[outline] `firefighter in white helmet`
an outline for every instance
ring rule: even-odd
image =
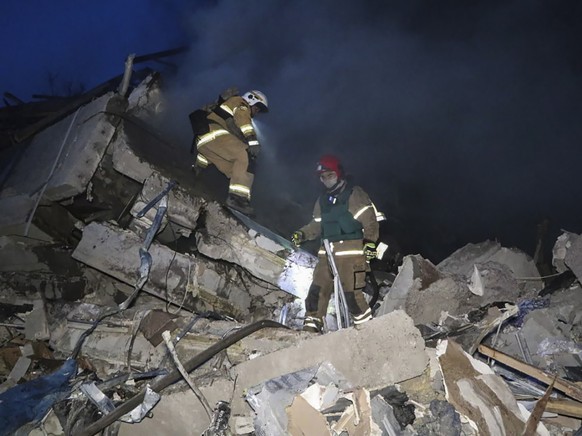
[[[230,180],[227,201],[227,205],[244,213],[251,215],[253,211],[250,202],[254,175],[248,171],[249,165],[249,158],[254,159],[259,155],[260,145],[252,121],[253,117],[260,113],[268,112],[268,102],[266,97],[261,91],[253,90],[241,95],[233,95],[220,102],[209,113],[203,113],[205,127],[195,135],[195,142],[198,154],[196,164],[197,168],[204,168],[211,163]],[[194,128],[195,122],[192,117],[197,111],[191,114],[191,120]]]

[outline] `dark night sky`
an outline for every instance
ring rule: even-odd
[[[224,88],[235,85],[242,91],[255,88],[267,93],[272,112],[259,118],[264,148],[256,180],[256,200],[261,206],[274,197],[302,206],[308,218],[318,187],[312,173],[318,156],[325,151],[339,155],[358,184],[362,185],[389,217],[389,226],[405,247],[436,262],[463,244],[497,237],[504,246],[516,246],[533,254],[536,225],[545,215],[552,219],[552,244],[561,228],[582,233],[582,184],[578,181],[582,132],[582,3],[571,1],[400,2],[329,0],[212,1],[160,0],[102,1],[91,6],[69,1],[3,1],[0,7],[2,42],[2,91],[9,91],[27,101],[33,93],[51,92],[47,76],[57,74],[57,86],[82,83],[88,89],[122,72],[124,59],[130,53],[145,54],[184,45],[191,47],[187,54],[173,60],[181,64],[177,74],[166,77],[169,101],[167,115],[159,121],[188,148],[190,140],[187,113],[214,98]]]

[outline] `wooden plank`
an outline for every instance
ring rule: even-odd
[[[582,418],[582,403],[570,400],[562,399],[550,399],[547,404],[546,411],[577,418]]]
[[[479,352],[522,373],[526,374],[548,385],[553,382],[554,376],[540,369],[512,357],[499,351],[484,345],[479,345],[478,350]],[[578,401],[582,401],[582,389],[576,384],[557,377],[556,379],[554,387],[565,394]]]

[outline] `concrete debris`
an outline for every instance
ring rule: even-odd
[[[223,205],[214,188],[193,177],[188,147],[178,147],[153,127],[165,104],[158,74],[133,73],[138,78],[126,99],[117,93],[117,78],[77,100],[79,105],[47,121],[43,131],[36,125],[1,172],[0,201],[0,401],[0,433],[15,430],[89,436],[109,427],[121,435],[154,434],[253,435],[426,435],[521,434],[529,415],[515,400],[528,401],[539,434],[557,434],[580,425],[582,399],[577,382],[582,381],[582,237],[565,231],[554,245],[553,267],[560,275],[553,280],[541,277],[533,260],[522,251],[489,241],[464,246],[436,265],[419,254],[405,256],[397,271],[375,271],[366,289],[375,318],[362,325],[318,335],[302,332],[304,303],[317,259],[310,251],[299,250],[269,227]],[[42,410],[27,414],[10,412],[31,388],[53,378],[57,381],[43,392]],[[494,350],[501,365],[487,361],[483,350]],[[555,382],[544,403],[533,403],[545,394],[553,376]],[[175,371],[174,362],[183,366],[183,375]]]
[[[570,234],[566,233],[562,235],[567,235],[567,241],[565,244],[566,253],[563,259],[564,264],[576,275],[578,281],[582,283],[582,239],[580,235]],[[560,238],[558,238],[557,244],[561,244]],[[556,260],[556,263],[560,262]]]
[[[325,361],[330,362],[346,379],[351,385],[375,389],[417,376],[424,371],[428,363],[428,357],[424,351],[424,346],[420,333],[414,326],[411,318],[401,311],[395,311],[385,316],[374,319],[362,325],[360,329],[345,329],[321,336],[315,337],[308,335],[298,344],[243,363],[233,368],[237,381],[237,385],[232,406],[233,415],[247,415],[248,407],[239,398],[245,390],[276,377],[319,364]],[[347,349],[345,343],[353,344]],[[369,367],[368,371],[361,370]]]
[[[458,345],[451,341],[443,341],[439,348],[439,361],[441,366],[447,394],[447,400],[462,414],[466,417],[480,434],[490,436],[504,434],[522,434],[529,416],[518,404],[505,383],[485,364],[473,358],[462,350]],[[537,428],[538,434],[549,436],[549,433],[542,423]]]
[[[515,249],[506,249],[495,242],[487,241],[481,244],[469,244],[456,252],[436,266],[419,255],[405,257],[388,295],[377,310],[377,315],[382,315],[398,308],[405,310],[414,320],[416,324],[431,325],[439,325],[446,316],[462,316],[477,308],[501,301],[515,302],[535,296],[544,287],[534,262],[523,253]]]
[[[541,277],[532,258],[518,249],[502,247],[498,242],[492,241],[486,241],[479,244],[468,244],[464,247],[456,251],[437,265],[438,270],[446,274],[459,275],[468,281],[473,273],[475,264],[477,266],[491,262],[506,266],[514,279],[527,279],[520,282],[519,285],[521,291],[527,293],[533,290],[540,290],[542,285]]]

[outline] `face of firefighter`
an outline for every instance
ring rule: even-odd
[[[327,189],[331,189],[333,187],[338,183],[338,179],[337,174],[333,171],[325,171],[320,174],[320,180]]]
[[[254,117],[259,113],[262,111],[258,105],[253,105],[251,108],[251,116]]]

